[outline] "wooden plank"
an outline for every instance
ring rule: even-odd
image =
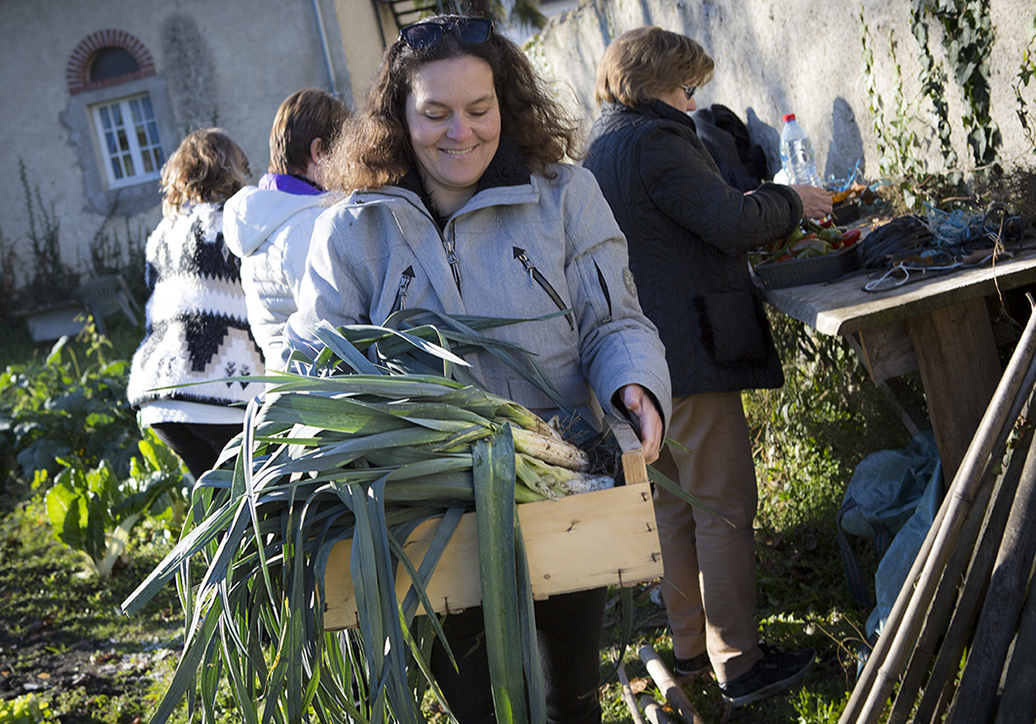
[[[858,333],[860,353],[870,375],[875,382],[880,382],[918,370],[918,362],[914,351],[913,342],[903,321],[862,330]]]
[[[662,576],[662,564],[650,487],[646,482],[549,501],[521,504],[518,509],[528,557],[534,597],[541,598],[560,593],[612,585],[627,586]],[[476,513],[465,514],[439,562],[427,590],[436,613],[461,610],[481,603],[477,551]],[[335,544],[330,553],[325,581],[325,630],[337,630],[357,625],[356,607],[349,570],[351,539]],[[426,521],[410,537],[403,548],[418,567],[439,522]],[[401,567],[396,588],[400,601],[411,583]]]
[[[902,321],[971,299],[984,297],[1036,282],[1036,249],[1026,249],[1016,253],[1013,259],[1000,261],[993,265],[930,277],[879,293],[870,293],[862,290],[869,278],[865,275],[854,275],[835,282],[763,291],[765,298],[774,307],[792,317],[808,324],[822,333],[833,335],[851,334],[866,329]]]
[[[615,439],[621,453],[621,462],[624,481],[626,485],[649,482],[646,464],[639,439],[630,424],[611,415],[605,415],[604,422],[609,432]]]
[[[968,448],[1002,374],[985,301],[979,297],[908,321],[907,328],[913,340],[932,423],[943,466],[944,481],[951,481]]]

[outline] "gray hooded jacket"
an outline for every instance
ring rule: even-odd
[[[289,318],[287,330],[290,345],[311,354],[320,347],[313,330],[321,319],[335,325],[381,323],[396,309],[417,307],[453,314],[530,319],[570,308],[569,314],[489,330],[491,336],[519,345],[536,355],[537,362],[568,402],[577,407],[589,405],[591,388],[607,412],[618,389],[637,382],[656,396],[664,421],[671,413],[670,382],[663,349],[654,326],[642,313],[628,264],[626,243],[591,173],[581,168],[557,164],[553,181],[533,173],[524,182],[481,189],[440,228],[418,194],[403,188],[389,185],[374,192],[357,192],[319,217],[299,293],[299,310]],[[492,392],[505,396],[544,416],[554,413],[549,399],[491,355],[481,353],[467,357],[477,378]]]

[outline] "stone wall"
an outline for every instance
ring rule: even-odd
[[[919,148],[914,152],[933,171],[946,167],[932,123],[933,104],[923,98],[918,77],[921,53],[911,29],[912,0],[864,0],[855,2],[751,0],[584,0],[579,7],[552,19],[544,31],[526,46],[531,58],[545,76],[557,81],[558,92],[569,107],[589,124],[598,114],[592,98],[596,66],[609,40],[630,29],[650,24],[685,34],[701,43],[717,63],[714,80],[697,93],[699,108],[717,103],[728,106],[747,122],[754,138],[768,145],[775,159],[782,114],[794,112],[813,140],[822,174],[839,178],[847,176],[857,163],[871,180],[879,176],[878,145],[865,79],[862,33],[874,54],[874,86],[888,114],[914,118],[907,128],[917,134]],[[989,61],[992,119],[999,127],[1002,139],[1000,154],[1005,165],[1036,165],[1033,144],[1025,137],[1017,115],[1014,89],[1024,50],[1032,38],[1035,9],[1031,0],[989,0],[994,41]],[[961,119],[967,109],[962,91],[947,60],[938,23],[929,20],[929,49],[946,74],[943,96],[947,102],[952,144],[961,171],[972,171],[975,164]],[[1036,106],[1035,81],[1022,91],[1030,106]],[[905,101],[897,104],[897,91]]]

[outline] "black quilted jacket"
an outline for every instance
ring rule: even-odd
[[[666,349],[675,396],[777,387],[783,384],[783,373],[760,297],[751,280],[746,253],[758,245],[789,234],[802,216],[801,200],[789,187],[767,183],[746,195],[724,183],[716,165],[698,137],[691,117],[659,101],[633,108],[606,103],[592,129],[584,166],[594,173],[629,243],[630,264],[644,311],[657,327]]]

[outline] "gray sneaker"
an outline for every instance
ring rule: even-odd
[[[762,656],[748,673],[720,685],[723,698],[735,708],[744,706],[766,698],[801,681],[815,659],[816,650],[809,648],[787,652],[774,649],[765,644],[760,644]]]

